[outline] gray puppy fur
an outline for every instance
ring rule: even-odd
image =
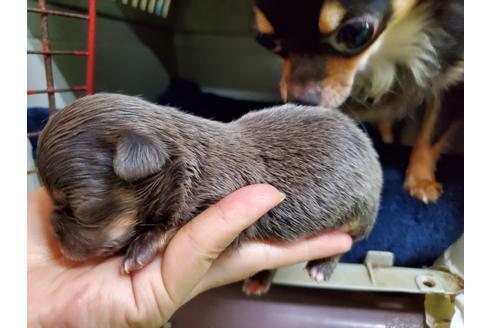
[[[377,156],[368,137],[345,115],[336,110],[287,104],[246,114],[242,118],[227,124],[197,117],[172,108],[155,105],[136,97],[113,94],[99,94],[78,99],[50,119],[40,138],[38,161],[40,175],[55,203],[52,225],[64,255],[77,261],[93,256],[109,256],[125,249],[124,272],[136,271],[151,261],[158,252],[162,251],[174,232],[206,208],[243,186],[260,183],[269,183],[287,195],[285,200],[240,234],[234,245],[244,240],[267,240],[290,241],[317,234],[328,228],[347,230],[355,239],[364,238],[370,231],[377,215],[382,182],[382,174]],[[310,276],[318,280],[328,279],[338,258],[311,261],[308,265]]]

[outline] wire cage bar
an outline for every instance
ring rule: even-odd
[[[46,15],[50,15],[67,17],[87,20],[89,19],[89,15],[78,14],[74,13],[64,12],[51,10],[47,10],[44,8],[28,8],[27,11],[31,13],[37,13]]]
[[[82,56],[86,56],[88,55],[88,51],[82,50],[51,50],[49,51],[29,50],[28,49],[27,54],[32,55],[65,55]]]
[[[48,98],[48,104],[49,116],[53,115],[56,111],[55,93],[68,92],[84,93],[89,95],[94,93],[95,48],[96,32],[96,0],[88,0],[88,15],[69,12],[46,9],[46,0],[38,0],[38,8],[27,8],[27,13],[35,13],[39,14],[41,19],[40,28],[41,33],[42,49],[38,50],[28,50],[27,55],[39,55],[43,56],[45,71],[46,85],[47,89],[35,90],[27,90],[27,95],[43,94],[47,94]],[[87,50],[55,50],[51,48],[48,29],[48,15],[87,20]],[[69,88],[55,88],[54,84],[52,61],[53,56],[86,56],[86,68],[85,85],[68,87]],[[40,132],[32,132],[27,134],[28,137],[39,136]],[[28,174],[37,173],[37,169],[28,170]]]
[[[41,94],[44,93],[51,94],[65,92],[71,92],[69,91],[75,92],[79,92],[86,91],[87,94],[90,94],[87,92],[87,88],[84,84],[84,86],[78,86],[67,88],[58,88],[60,89],[51,88],[39,90],[29,90],[27,91],[27,95]],[[50,111],[50,115],[52,114]]]

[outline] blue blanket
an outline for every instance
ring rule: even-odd
[[[406,167],[411,149],[409,147],[382,145],[377,145],[384,171],[384,181],[381,205],[376,224],[368,238],[355,244],[350,252],[343,257],[342,261],[357,263],[362,262],[368,250],[380,250],[393,252],[395,256],[395,265],[415,267],[428,266],[464,233],[464,162],[462,156],[443,156],[439,163],[437,171],[437,179],[442,183],[444,191],[443,196],[434,204],[425,204],[409,196],[403,188]]]

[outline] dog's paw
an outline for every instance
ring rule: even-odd
[[[436,202],[443,192],[443,189],[441,184],[434,180],[424,179],[407,178],[404,187],[412,197],[420,200],[426,204]]]
[[[340,256],[335,256],[333,257],[319,260],[309,261],[306,266],[306,269],[310,278],[318,282],[326,281],[330,279],[338,263]]]
[[[260,296],[265,294],[269,291],[275,272],[274,270],[265,270],[257,273],[251,277],[250,277],[243,282],[242,291],[248,296]]]
[[[331,276],[331,274],[328,274],[316,266],[314,267],[308,269],[307,268],[309,277],[317,282],[321,282],[327,280],[328,280],[327,276]]]
[[[149,245],[145,243],[145,238],[138,238],[132,242],[128,248],[124,260],[123,259],[122,271],[127,274],[131,272],[137,271],[141,269],[148,264],[153,260],[156,254]]]
[[[157,249],[152,242],[154,238],[153,233],[150,231],[141,235],[132,242],[129,246],[126,253],[122,266],[122,271],[127,274],[141,269],[148,264],[153,260],[157,253]]]
[[[328,281],[331,276],[334,270],[334,266],[328,265],[314,265],[316,266],[308,267],[307,269],[309,277],[317,282]]]
[[[122,266],[122,272],[128,274],[141,269],[151,262],[158,254],[163,252],[171,238],[173,237],[177,230],[176,228],[167,229],[161,228],[155,228],[157,229],[147,231],[138,236],[136,239],[131,242],[127,250]]]
[[[264,283],[260,281],[251,278],[247,278],[243,283],[242,290],[247,296],[261,296],[265,294],[269,291],[271,283]]]

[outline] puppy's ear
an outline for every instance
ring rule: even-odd
[[[168,156],[168,148],[165,143],[160,140],[129,130],[121,131],[116,147],[113,163],[115,173],[121,178],[129,182],[143,178],[158,172],[164,166]]]

